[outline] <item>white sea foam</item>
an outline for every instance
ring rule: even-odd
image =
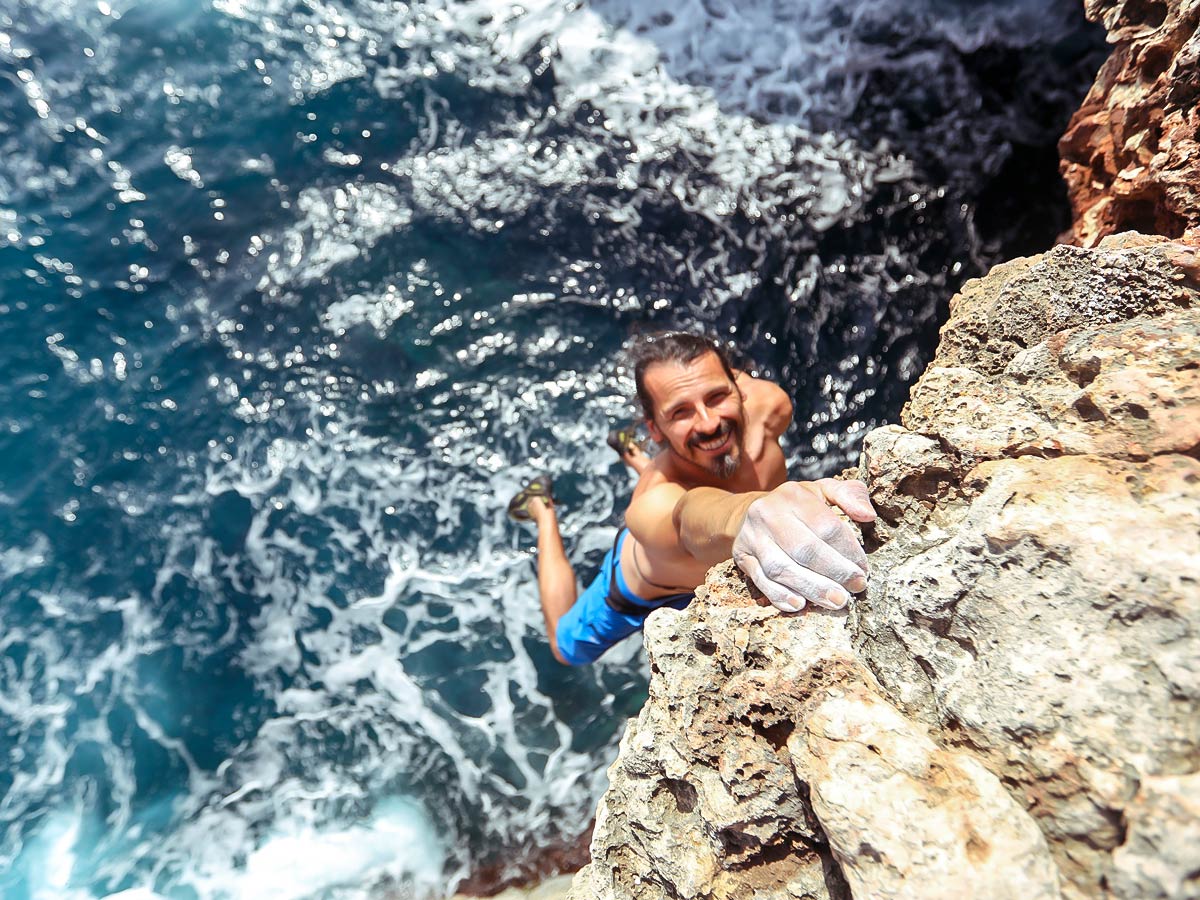
[[[442,864],[445,852],[433,834],[432,826],[424,812],[410,800],[396,798],[377,801],[374,813],[360,824],[349,826],[318,826],[297,817],[278,823],[247,856],[244,868],[221,868],[219,861],[192,884],[203,896],[266,897],[293,900],[323,895],[335,889],[361,889],[365,886],[403,885],[415,897],[437,892],[443,884]]]
[[[603,785],[604,752],[571,752],[572,734],[555,716],[522,643],[542,630],[525,554],[513,549],[513,535],[494,499],[517,489],[510,459],[483,482],[474,460],[459,455],[481,441],[463,436],[442,445],[443,463],[394,454],[386,442],[363,438],[346,422],[305,442],[275,441],[263,449],[245,445],[231,464],[214,455],[204,493],[177,497],[187,506],[232,489],[249,498],[257,510],[238,558],[226,560],[206,536],[189,529],[171,533],[160,582],[180,573],[206,581],[231,564],[243,588],[259,598],[254,640],[242,653],[241,665],[267,687],[283,679],[308,685],[272,691],[277,715],[220,769],[220,787],[197,780],[181,804],[185,825],[159,841],[155,853],[176,884],[189,885],[204,897],[245,896],[285,850],[314,848],[313,853],[335,852],[346,843],[362,845],[361,854],[332,872],[337,883],[367,886],[385,879],[435,893],[466,872],[456,850],[403,852],[375,799],[431,767],[452,766],[452,795],[487,812],[498,834],[544,828],[565,816],[583,822]],[[451,643],[470,649],[496,630],[515,656],[483,656],[477,661],[484,712],[465,718],[407,670],[405,661]],[[595,552],[611,541],[611,531],[587,525],[607,518],[615,502],[605,453],[588,452],[574,465],[596,466],[601,484],[566,529],[569,540],[584,526],[578,550]],[[510,391],[473,385],[470,401],[526,431],[544,406],[546,386],[530,381]],[[316,559],[318,547],[272,524],[277,504],[335,528],[327,544],[336,548],[334,571],[324,571]],[[346,563],[368,571],[382,561],[388,574],[380,592],[349,593],[349,606],[333,600],[329,592]],[[451,555],[422,551],[427,540],[456,534],[467,506],[486,520],[479,545]],[[389,504],[428,521],[422,532],[398,541],[386,536]],[[349,759],[326,755],[321,734],[372,734]],[[516,769],[519,787],[489,765],[480,744],[503,753]],[[585,445],[603,420],[570,425],[564,438]],[[432,603],[452,608],[451,631],[421,630],[422,623],[446,617]],[[334,812],[348,802],[374,810],[364,823]],[[599,668],[628,666],[636,646],[617,651]],[[514,818],[504,798],[520,796],[524,810]],[[408,621],[399,632],[388,615],[403,609]],[[327,614],[328,625],[312,628],[315,612]],[[544,735],[532,748],[528,743],[530,726]]]
[[[385,235],[411,222],[411,213],[396,189],[391,185],[349,183],[332,191],[309,188],[302,190],[296,202],[300,215],[298,223],[283,236],[281,249],[270,253],[267,260],[267,268],[257,288],[269,296],[277,299],[289,296],[288,289],[300,287],[324,276],[337,266],[354,259],[373,246]]]
[[[870,188],[874,169],[905,169],[900,161],[872,158],[846,140],[814,136],[793,125],[766,125],[739,115],[724,115],[711,89],[679,83],[662,70],[658,47],[624,29],[614,28],[591,7],[541,0],[517,6],[485,0],[447,5],[440,15],[425,15],[422,28],[406,34],[407,63],[381,72],[390,86],[426,77],[425,56],[474,77],[478,69],[515,73],[501,86],[509,90],[526,90],[529,76],[521,61],[538,53],[555,75],[554,103],[547,120],[513,122],[514,134],[420,157],[411,163],[418,198],[433,206],[443,198],[455,209],[465,200],[474,209],[489,198],[516,197],[518,211],[529,204],[519,201],[542,187],[568,188],[586,176],[595,187],[594,159],[604,131],[630,142],[613,181],[615,187],[655,187],[678,194],[688,208],[718,220],[740,208],[808,200],[813,226],[821,229],[854,212]],[[575,144],[541,140],[548,125],[567,123],[585,106],[599,111],[594,129],[578,134],[588,142]],[[679,152],[690,155],[694,168],[689,172],[666,171],[658,184],[646,177],[647,166]],[[620,224],[637,213],[621,202],[603,210],[607,218]],[[429,192],[427,172],[432,176],[439,193]],[[490,58],[480,60],[480,48],[490,48]]]
[[[14,547],[7,547],[0,551],[0,575],[6,579],[28,572],[36,570],[45,564],[50,550],[49,540],[43,535],[37,534],[33,538],[30,546],[24,548]]]
[[[75,848],[81,825],[79,813],[63,811],[47,816],[27,847],[25,857],[29,870],[27,885],[32,900],[80,900],[88,895],[83,892],[70,889],[70,882],[76,861]]]
[[[414,199],[426,212],[436,216],[457,214],[466,219],[473,228],[485,232],[500,231],[508,217],[523,215],[550,192],[564,192],[595,180],[599,147],[566,145],[560,148],[544,147],[536,141],[527,142],[515,137],[476,140],[466,147],[448,148],[416,157],[401,169],[411,177]]]
[[[411,177],[415,201],[434,215],[458,213],[483,232],[503,227],[504,216],[522,215],[547,188],[563,192],[585,181],[595,189],[606,181],[596,177],[595,160],[604,132],[630,143],[612,185],[627,189],[639,186],[677,193],[688,209],[718,221],[741,207],[759,216],[780,203],[802,203],[814,228],[822,229],[857,212],[875,177],[892,178],[908,170],[902,161],[862,151],[846,140],[814,136],[794,125],[765,125],[740,115],[724,115],[710,86],[685,85],[663,70],[659,46],[607,21],[601,9],[564,0],[534,0],[518,5],[492,0],[436,1],[412,6],[375,3],[357,4],[353,13],[336,7],[313,7],[316,18],[327,17],[322,27],[344,30],[320,55],[363,53],[367,47],[397,47],[404,55],[373,73],[377,89],[384,97],[448,71],[481,89],[521,95],[531,89],[532,76],[525,59],[539,56],[555,76],[554,101],[543,120],[516,120],[490,136],[467,141],[438,124],[435,95],[428,93],[426,130],[413,157],[397,161],[392,171]],[[268,35],[293,33],[298,41],[313,21],[308,16],[292,17],[280,0],[239,3],[236,15],[269,21]],[[602,111],[593,128],[548,141],[541,137],[550,126],[567,124],[585,106]],[[692,173],[665,172],[658,183],[646,178],[647,166],[681,152],[692,157]],[[596,211],[617,227],[638,219],[636,205],[623,198]],[[762,64],[771,61],[770,49],[758,44]],[[754,15],[769,17],[773,9],[763,3]],[[295,76],[297,81],[312,82],[310,73]]]
[[[618,388],[607,375],[569,362],[587,338],[552,328],[520,340],[500,326],[481,333],[465,308],[457,323],[433,335],[468,372],[505,353],[554,369],[548,376],[516,374],[505,383],[428,379],[434,407],[422,456],[361,432],[361,423],[316,393],[304,438],[243,439],[230,454],[222,443],[211,451],[203,485],[181,486],[172,502],[181,510],[201,510],[229,490],[247,499],[252,510],[243,545],[230,555],[194,517],[179,516],[166,532],[154,599],[159,606],[177,579],[216,599],[232,586],[256,602],[244,623],[230,603],[225,636],[201,647],[194,633],[163,633],[138,599],[52,598],[75,611],[86,603],[122,616],[120,639],[101,649],[84,649],[70,629],[24,634],[64,693],[39,697],[32,670],[10,698],[32,728],[45,732],[36,766],[18,774],[12,793],[31,811],[43,807],[65,780],[70,689],[127,705],[140,732],[186,774],[170,802],[171,832],[149,835],[134,822],[136,781],[133,753],[96,718],[86,734],[102,751],[117,813],[107,821],[110,882],[136,877],[147,860],[157,879],[133,889],[148,896],[157,884],[211,898],[250,896],[303,897],[324,890],[363,895],[399,884],[425,893],[445,890],[470,867],[446,810],[423,809],[411,795],[427,773],[459,810],[475,810],[490,837],[518,844],[540,830],[582,828],[601,790],[612,745],[575,751],[573,732],[558,716],[525,644],[543,640],[535,583],[502,507],[529,467],[588,473],[592,482],[563,525],[576,553],[596,555],[610,545],[618,487],[599,436],[625,409]],[[358,74],[370,24],[410,48],[410,65],[379,69],[380,86],[428,76],[428,66],[467,72],[482,88],[520,93],[531,81],[524,55],[542,50],[557,79],[554,109],[540,127],[559,128],[587,105],[603,109],[603,118],[549,149],[542,133],[518,121],[462,145],[445,123],[428,125],[419,145],[392,166],[424,215],[455,215],[486,234],[511,217],[540,215],[544,196],[602,182],[595,162],[606,133],[631,143],[610,183],[624,192],[651,181],[648,168],[677,152],[697,160],[691,176],[664,169],[650,185],[717,223],[740,207],[768,211],[780,196],[803,201],[816,228],[856,210],[856,181],[887,165],[845,143],[815,140],[794,126],[766,126],[722,113],[709,91],[676,83],[658,69],[654,46],[610,28],[590,9],[544,1],[519,14],[499,3],[437,4],[418,10],[371,3],[349,24],[345,11],[313,4],[310,16],[290,17],[291,4],[222,4],[222,11],[263,25],[271,39],[316,21],[321,27],[290,82],[307,92]],[[143,698],[135,661],[175,644],[200,657],[232,643],[239,629],[250,633],[236,660],[272,705],[272,716],[213,772],[204,769]],[[396,184],[354,181],[337,188],[304,188],[295,202],[295,221],[266,253],[261,291],[281,299],[354,265],[366,252],[413,220],[408,200]],[[364,323],[384,333],[413,312],[411,297],[432,287],[433,274],[416,271],[394,290],[356,293],[330,303],[321,319],[335,335]],[[420,657],[461,651],[477,687],[468,712],[456,709]],[[51,834],[56,887],[74,859],[105,854],[80,842],[76,819]],[[235,359],[254,358],[232,317],[222,310],[206,324]],[[587,212],[614,229],[637,224],[637,207],[620,200],[592,203]],[[609,654],[589,675],[594,681],[633,665],[638,650],[632,641]],[[162,159],[189,186],[201,181],[192,153],[174,144]],[[76,350],[55,346],[62,362],[79,380],[92,377]],[[447,550],[472,519],[481,522],[475,546]],[[257,408],[252,398],[220,388],[212,402]],[[356,584],[356,573],[383,571],[381,585]],[[714,262],[680,258],[699,278]],[[548,415],[554,423],[553,444],[535,430]],[[615,698],[604,690],[596,716],[610,712]],[[497,426],[507,433],[503,445],[486,439]],[[22,854],[19,863],[31,871],[41,858]],[[270,421],[266,411],[245,417],[251,424]]]
[[[359,324],[369,324],[379,335],[385,335],[397,320],[414,308],[414,300],[406,297],[394,283],[373,296],[354,294],[329,306],[322,317],[326,327],[338,335]]]

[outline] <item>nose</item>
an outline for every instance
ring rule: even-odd
[[[713,414],[713,412],[704,405],[699,405],[697,415],[697,429],[702,432],[708,432],[714,429],[719,423],[719,418]]]

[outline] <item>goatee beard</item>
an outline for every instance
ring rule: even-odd
[[[720,479],[727,479],[733,476],[739,470],[741,459],[741,435],[739,426],[730,421],[726,420],[713,435],[693,438],[688,444],[693,447],[706,441],[732,434],[734,443],[727,452],[706,463],[701,463],[702,467]]]
[[[715,459],[712,464],[708,467],[711,472],[719,478],[724,479],[731,478],[738,470],[740,466],[740,454],[734,451],[730,451]]]

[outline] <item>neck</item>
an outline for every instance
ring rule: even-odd
[[[747,469],[747,461],[744,453],[740,458],[738,468],[730,477],[723,478],[678,454],[671,445],[667,445],[665,451],[660,454],[660,458],[665,457],[668,463],[671,480],[684,484],[695,486],[716,487],[724,490],[735,491],[739,480]]]

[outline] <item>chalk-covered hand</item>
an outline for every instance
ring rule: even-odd
[[[844,607],[851,594],[866,588],[867,557],[853,529],[830,508],[835,505],[856,522],[869,522],[877,518],[863,482],[824,479],[814,482],[788,482],[751,504],[733,544],[733,560],[774,606],[784,611],[797,611],[809,603],[832,609]]]

